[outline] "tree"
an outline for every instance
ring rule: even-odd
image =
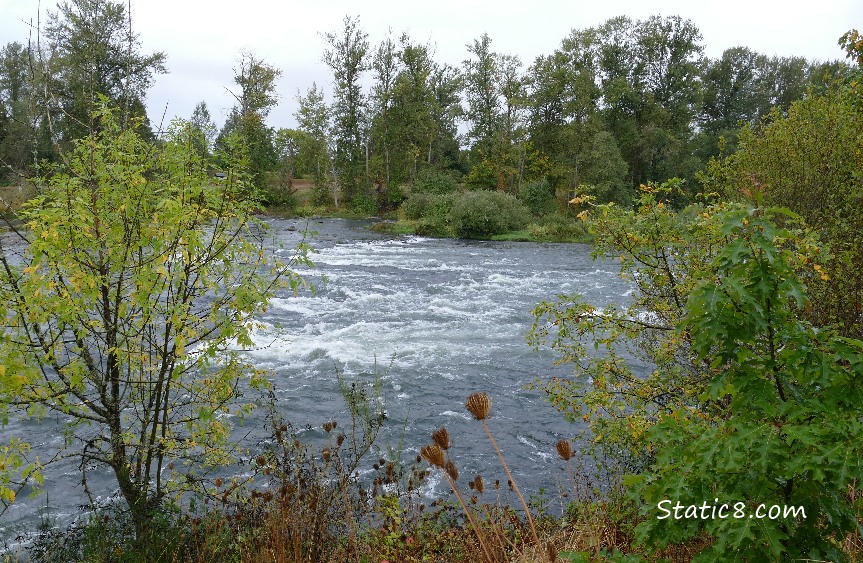
[[[465,116],[469,123],[468,135],[476,148],[489,152],[500,123],[499,81],[498,76],[499,72],[496,54],[491,51],[491,39],[486,33],[466,47],[473,58],[463,61],[466,106]]]
[[[99,102],[99,96],[105,96],[116,109],[121,123],[136,123],[144,136],[151,135],[144,108],[146,93],[157,74],[166,72],[164,53],[143,54],[140,50],[140,39],[131,31],[131,14],[127,13],[125,3],[108,0],[73,0],[59,3],[57,12],[50,13],[45,33],[51,55],[45,62],[48,84],[49,99],[45,100],[55,125],[54,133],[64,149],[70,147],[73,140],[87,135],[95,124],[91,118]],[[145,119],[132,120],[133,116]]]
[[[474,141],[471,150],[475,168],[466,182],[477,187],[517,190],[524,162],[525,150],[523,143],[523,122],[526,106],[525,78],[521,75],[521,61],[515,56],[491,52],[491,40],[486,33],[481,38],[468,45],[468,51],[474,57],[463,61],[463,81],[467,106],[465,116],[469,122],[468,137]]]
[[[323,91],[314,83],[305,96],[298,95],[299,108],[295,114],[301,131],[307,134],[300,141],[299,153],[307,168],[311,173],[313,182],[315,202],[320,204],[327,203],[330,199],[338,209],[339,204],[338,187],[334,178],[333,162],[330,137],[330,114],[325,102]]]
[[[701,34],[692,23],[677,16],[665,18],[655,16],[643,21],[633,21],[623,17],[611,19],[597,30],[600,44],[598,58],[604,108],[603,115],[629,166],[631,182],[636,185],[650,181],[660,182],[674,176],[691,177],[700,166],[700,162],[692,162],[688,155],[688,142],[692,133],[700,95]]]
[[[400,178],[403,182],[416,180],[419,165],[426,162],[435,132],[435,123],[433,117],[434,94],[432,90],[430,80],[434,67],[429,46],[413,43],[405,33],[400,40],[400,49],[398,53],[400,68],[393,89],[392,114],[395,129],[394,136],[399,150]]]
[[[240,87],[239,93],[231,92],[237,102],[228,117],[216,141],[217,146],[225,147],[228,143],[228,137],[235,134],[241,141],[246,155],[254,186],[260,190],[265,190],[268,186],[267,181],[269,173],[275,170],[278,159],[273,142],[274,130],[266,124],[266,118],[273,106],[277,105],[276,82],[282,72],[249,52],[240,53],[239,67],[235,68],[234,82]]]
[[[460,95],[463,87],[463,78],[458,69],[447,64],[435,64],[430,77],[430,86],[433,98],[432,111],[432,116],[435,126],[435,132],[429,150],[428,163],[444,168],[453,167],[460,163],[460,147],[457,123],[463,114]]]
[[[324,38],[329,48],[325,51],[323,60],[332,70],[334,77],[334,93],[335,99],[332,111],[335,147],[335,155],[334,162],[343,199],[348,202],[362,193],[364,187],[363,176],[363,165],[365,161],[364,122],[364,109],[366,102],[361,89],[360,80],[363,74],[368,68],[367,56],[369,49],[367,34],[360,29],[359,18],[345,17],[341,31],[324,34]]]
[[[612,148],[606,142],[609,134],[604,122],[599,116],[598,103],[600,91],[596,83],[596,35],[594,30],[574,31],[552,55],[538,57],[528,71],[528,86],[530,90],[528,113],[528,129],[530,141],[538,152],[549,161],[543,172],[554,189],[563,188],[569,195],[581,185],[595,185],[603,192],[614,192],[618,186],[606,185],[610,178],[609,174],[593,175],[589,170],[595,166],[585,162],[585,156],[599,149]],[[601,168],[618,168],[622,159],[616,141],[612,138],[614,156],[598,155],[597,165]],[[616,183],[626,183],[626,165],[624,161],[622,179],[618,170]],[[605,134],[600,140],[596,137],[601,133]]]
[[[394,119],[391,110],[393,103],[394,90],[399,63],[396,43],[391,36],[387,36],[379,45],[373,53],[371,67],[374,73],[374,83],[370,100],[372,112],[370,142],[374,151],[381,151],[383,155],[383,162],[382,181],[384,189],[388,191],[391,183],[391,160],[394,144],[391,131]]]
[[[699,117],[702,127],[699,140],[701,156],[708,158],[719,153],[719,137],[724,137],[732,150],[736,144],[737,132],[743,124],[751,124],[758,120],[762,104],[759,98],[757,83],[759,69],[763,64],[764,57],[746,47],[736,47],[724,50],[720,59],[709,61],[703,74],[704,87],[701,113]]]
[[[456,121],[461,111],[459,95],[461,83],[457,70],[447,65],[437,64],[433,59],[433,45],[415,43],[406,32],[396,40],[389,37],[375,50],[372,65],[375,75],[375,83],[372,90],[370,113],[370,159],[372,185],[383,189],[377,194],[378,204],[386,208],[399,201],[402,196],[399,186],[408,182],[415,183],[423,175],[426,168],[446,168],[458,163],[459,155]]]
[[[29,70],[30,51],[19,43],[13,42],[6,45],[0,52],[0,182],[17,180],[27,169],[34,159],[36,131],[33,115],[31,86],[32,82]]]
[[[199,155],[203,157],[208,157],[218,132],[218,129],[213,121],[210,113],[205,101],[201,101],[196,106],[189,120],[189,124],[195,135],[194,141]]]
[[[146,533],[148,520],[163,499],[174,492],[201,487],[208,470],[232,460],[231,429],[225,414],[244,415],[253,405],[242,400],[243,391],[268,384],[266,374],[246,364],[237,349],[251,345],[254,315],[261,312],[277,288],[301,283],[289,266],[273,260],[264,247],[262,225],[250,218],[253,207],[243,196],[244,174],[230,167],[226,182],[212,183],[206,164],[193,149],[189,124],[176,122],[161,146],[145,143],[132,127],[123,129],[111,110],[104,106],[93,118],[96,131],[74,143],[66,165],[42,183],[40,195],[23,213],[26,229],[17,232],[24,250],[0,246],[0,298],[6,305],[0,319],[0,404],[4,415],[30,419],[57,412],[74,438],[63,453],[78,458],[86,487],[86,470],[95,463],[109,467],[128,507],[139,539]]]

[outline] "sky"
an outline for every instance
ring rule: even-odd
[[[863,0],[823,0],[816,2],[745,0],[702,1],[696,0],[543,0],[512,2],[497,0],[437,0],[422,2],[364,0],[131,0],[132,24],[146,54],[160,50],[167,55],[168,75],[159,75],[147,98],[148,115],[155,128],[176,116],[189,118],[196,104],[204,100],[219,127],[235,101],[229,92],[241,50],[250,52],[283,71],[278,83],[279,103],[267,119],[273,127],[295,127],[296,97],[316,83],[330,95],[332,76],[321,58],[327,46],[321,34],[340,30],[344,16],[358,16],[372,46],[380,42],[390,29],[396,36],[407,30],[414,41],[435,45],[435,61],[458,66],[468,56],[466,45],[488,32],[494,52],[518,56],[526,67],[540,54],[550,54],[572,30],[593,27],[622,14],[634,19],[677,15],[690,20],[701,32],[706,56],[717,59],[726,48],[745,45],[763,54],[825,60],[844,57],[837,43],[840,36],[851,28],[863,29]],[[0,0],[0,46],[12,41],[26,42],[40,12],[44,23],[47,11],[55,11],[56,0]]]

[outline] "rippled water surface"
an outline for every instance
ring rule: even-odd
[[[319,426],[328,419],[346,421],[346,409],[338,390],[337,373],[342,373],[347,381],[370,382],[375,371],[380,373],[384,405],[388,418],[381,446],[403,444],[408,458],[414,457],[434,429],[446,425],[454,442],[451,452],[467,480],[479,471],[487,480],[506,479],[478,422],[471,420],[463,405],[468,394],[485,390],[494,400],[489,424],[520,486],[526,494],[542,487],[554,492],[561,477],[561,466],[554,449],[555,441],[576,435],[581,429],[566,422],[537,392],[525,389],[534,379],[570,374],[570,367],[554,367],[551,353],[533,351],[524,340],[532,322],[530,311],[538,302],[562,293],[580,292],[599,305],[622,301],[629,287],[617,277],[615,265],[591,261],[589,245],[488,242],[379,235],[367,230],[367,222],[339,220],[310,221],[271,220],[272,232],[285,257],[301,238],[304,227],[318,232],[311,240],[315,268],[303,273],[317,288],[316,294],[278,295],[262,319],[265,328],[256,334],[257,349],[248,353],[256,364],[273,370],[279,412],[296,427]],[[84,498],[76,492],[80,475],[72,469],[52,478],[47,487],[52,514],[73,515]],[[34,521],[36,509],[46,503],[44,496],[25,500],[7,516],[7,523]],[[31,423],[18,427],[44,446],[58,441],[55,431]],[[427,493],[442,492],[445,484],[433,480]],[[252,417],[245,426],[263,425],[262,419]],[[92,477],[110,483],[103,473]]]

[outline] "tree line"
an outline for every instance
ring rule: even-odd
[[[346,17],[339,29],[322,35],[326,47],[321,58],[332,73],[332,100],[317,83],[298,94],[297,128],[272,127],[266,118],[283,94],[276,86],[282,71],[251,52],[241,53],[234,69],[234,106],[220,130],[202,101],[189,118],[198,132],[200,153],[207,155],[238,132],[255,185],[272,204],[286,201],[296,177],[311,179],[317,204],[349,204],[369,212],[394,209],[406,198],[406,188],[424,174],[447,174],[470,189],[500,190],[517,195],[525,184],[542,180],[550,194],[565,198],[582,186],[603,201],[631,202],[638,185],[678,177],[692,181],[712,156],[733,152],[741,125],[760,123],[775,107],[781,116],[795,100],[826,91],[852,68],[842,61],[810,61],[800,57],[769,57],[742,46],[728,49],[717,59],[706,58],[700,32],[691,21],[675,16],[636,20],[622,16],[588,29],[573,29],[556,50],[527,64],[517,56],[496,51],[487,33],[466,46],[465,59],[459,67],[436,60],[434,44],[418,42],[407,33],[389,34],[374,45],[356,17]],[[37,41],[8,43],[0,55],[0,180],[13,183],[26,176],[37,162],[58,160],[65,147],[88,130],[97,94],[106,96],[126,120],[138,115],[145,138],[154,136],[145,114],[145,95],[158,74],[166,72],[164,53],[143,54],[124,5],[105,0],[75,0],[60,3]]]

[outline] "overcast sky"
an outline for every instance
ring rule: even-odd
[[[133,29],[139,34],[145,52],[165,51],[169,74],[159,76],[147,99],[148,111],[154,126],[174,116],[189,117],[198,101],[206,101],[219,127],[234,101],[224,88],[232,86],[233,72],[240,50],[248,50],[284,72],[279,83],[280,104],[270,115],[271,126],[294,127],[297,89],[304,93],[314,82],[330,91],[331,75],[321,60],[325,45],[320,33],[338,30],[345,15],[358,16],[372,46],[385,37],[387,30],[408,31],[414,40],[436,44],[435,60],[458,66],[467,56],[465,45],[488,32],[495,52],[518,55],[526,67],[538,55],[551,53],[572,30],[596,26],[619,14],[642,20],[652,15],[679,15],[693,22],[700,29],[707,56],[717,58],[726,48],[743,45],[768,55],[795,56],[824,60],[843,58],[837,40],[849,28],[863,28],[863,0],[826,0],[803,2],[748,0],[594,0],[546,0],[511,2],[500,0],[434,0],[422,2],[354,0],[132,0]],[[27,40],[30,21],[35,23],[40,4],[38,0],[0,0],[0,44]],[[43,22],[46,10],[54,10],[55,0],[41,0]]]

